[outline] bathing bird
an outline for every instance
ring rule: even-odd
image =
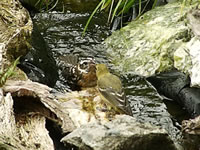
[[[104,64],[97,64],[96,67],[97,83],[97,87],[100,94],[101,99],[108,105],[115,109],[117,112],[125,114],[132,115],[132,112],[129,103],[125,97],[125,94],[122,85],[121,80],[115,75],[110,73],[106,65]]]

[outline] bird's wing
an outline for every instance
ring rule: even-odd
[[[117,107],[120,111],[130,115],[132,115],[132,114],[129,103],[128,102],[125,97],[125,94],[122,88],[121,82],[118,77],[117,77],[113,75],[112,74],[112,78],[107,78],[105,77],[98,80],[98,87],[99,91],[105,99],[115,107]],[[112,86],[115,85],[114,87]],[[109,79],[109,83],[108,81]]]

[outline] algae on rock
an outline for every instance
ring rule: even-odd
[[[19,1],[15,0],[2,0],[0,3],[0,68],[8,68],[12,62],[20,56],[21,56],[25,55],[28,51],[28,41],[30,37],[32,30],[32,21],[27,10],[23,8]],[[14,70],[18,73],[15,74],[18,74],[20,79],[27,79],[26,75],[21,71],[18,69]]]
[[[32,31],[32,23],[31,19],[27,10],[23,8],[19,2],[20,1],[14,0],[2,0],[0,3],[0,45],[5,46],[6,50],[3,55],[4,59],[8,59],[11,60],[15,59],[20,56],[25,55],[27,52],[27,39],[31,37],[30,36]]]
[[[107,47],[107,51],[112,62],[120,71],[127,73],[131,73],[136,74],[147,77],[170,69],[174,66],[174,62],[173,55],[176,49],[178,49],[184,42],[189,40],[191,35],[190,34],[189,29],[185,24],[184,20],[186,12],[189,10],[189,7],[185,7],[181,12],[181,3],[172,3],[164,6],[158,7],[146,13],[137,20],[132,22],[106,39],[105,43]]]

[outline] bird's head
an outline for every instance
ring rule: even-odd
[[[97,71],[96,69],[97,78],[105,74],[105,73],[109,73],[109,71],[106,65],[104,64],[97,64],[96,67]]]
[[[89,73],[91,71],[95,71],[96,70],[95,64],[96,66],[94,59],[92,58],[86,58],[88,59],[83,59],[79,61],[78,68],[79,72],[82,73]],[[95,67],[95,70],[94,69]]]

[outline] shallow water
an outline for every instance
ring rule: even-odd
[[[94,17],[86,33],[85,37],[82,37],[82,32],[85,24],[89,16],[89,13],[81,10],[80,12],[76,11],[72,12],[65,10],[65,13],[54,12],[44,13],[40,13],[36,14],[33,18],[34,25],[37,27],[44,41],[38,41],[38,45],[43,44],[39,42],[45,42],[49,50],[50,55],[48,56],[55,60],[55,65],[62,63],[64,56],[71,54],[75,54],[81,57],[93,57],[97,63],[105,63],[112,68],[112,66],[106,56],[106,51],[102,43],[110,34],[110,30],[106,23],[107,21],[107,14],[99,14]],[[152,86],[143,78],[135,76],[128,74],[118,73],[122,80],[124,85],[126,94],[132,108],[134,117],[135,117],[141,122],[148,122],[154,125],[161,126],[166,129],[174,139],[180,139],[180,130],[175,126],[180,126],[176,119],[171,116],[167,110],[171,110],[172,107],[167,108],[162,98]],[[70,91],[70,87],[66,81],[63,77],[59,68],[57,69],[58,77],[55,84],[51,86],[60,91]],[[115,74],[115,71],[111,69]],[[170,102],[165,102],[168,104]]]
[[[39,13],[34,16],[33,20],[35,24],[39,29],[48,46],[51,50],[52,55],[56,62],[56,64],[64,63],[63,58],[67,55],[72,54],[77,55],[81,57],[93,57],[97,63],[106,63],[107,61],[105,55],[104,47],[101,43],[110,33],[109,28],[106,24],[106,17],[103,13],[94,18],[95,23],[91,22],[86,34],[83,38],[82,36],[83,28],[89,16],[89,13],[69,13],[71,12],[63,13],[52,12],[50,13]],[[61,73],[61,70],[58,70],[59,75],[59,79],[54,87],[59,90],[66,89],[67,84]]]

